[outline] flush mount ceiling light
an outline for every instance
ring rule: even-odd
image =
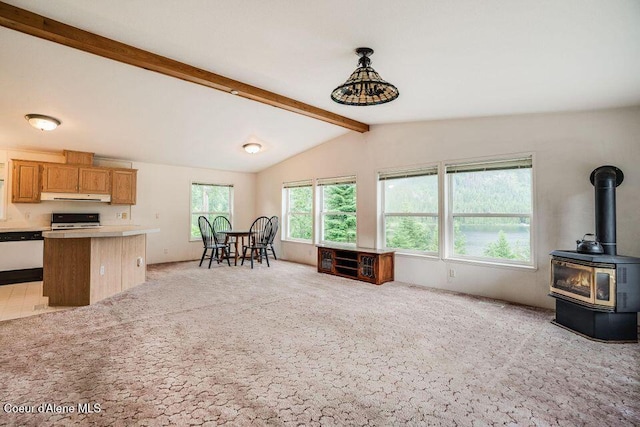
[[[38,114],[28,114],[24,117],[32,126],[42,131],[48,131],[56,129],[61,123],[58,119],[49,116]]]
[[[331,92],[331,97],[335,102],[346,105],[363,106],[382,104],[392,101],[399,96],[399,91],[394,85],[384,81],[376,71],[370,66],[371,62],[370,57],[374,52],[371,48],[362,47],[355,50],[360,57],[358,62],[358,66],[345,83],[339,86]]]
[[[243,145],[243,149],[248,153],[253,154],[257,153],[262,149],[262,145],[258,143],[252,142]]]

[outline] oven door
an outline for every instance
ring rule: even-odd
[[[42,280],[43,254],[43,240],[27,240],[25,241],[10,241],[0,242],[0,281],[0,285]]]

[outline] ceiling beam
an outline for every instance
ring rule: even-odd
[[[8,4],[0,1],[0,25],[18,31],[126,64],[132,65],[229,93],[266,104],[362,133],[369,131],[369,125],[339,115],[269,91],[244,83],[138,48],[74,27]]]

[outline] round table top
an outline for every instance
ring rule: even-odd
[[[224,234],[235,236],[248,235],[256,232],[252,232],[249,230],[226,230],[224,231],[220,231],[217,233]]]

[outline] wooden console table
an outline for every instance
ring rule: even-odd
[[[394,251],[370,249],[366,248],[318,245],[318,257],[317,266],[318,272],[331,274],[368,282],[380,285],[386,282],[394,280]]]

